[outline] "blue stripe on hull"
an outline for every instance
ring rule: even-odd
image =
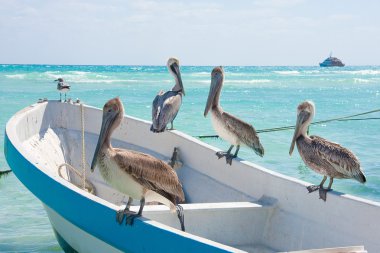
[[[212,245],[206,244],[151,225],[140,220],[136,219],[133,226],[119,225],[115,219],[115,211],[106,206],[102,205],[83,196],[76,192],[71,190],[52,179],[37,168],[18,152],[5,133],[4,147],[4,151],[7,162],[20,181],[38,198],[45,204],[58,213],[64,218],[76,226],[108,244],[124,252],[165,252],[169,253],[188,252],[228,252],[224,249],[218,248]]]

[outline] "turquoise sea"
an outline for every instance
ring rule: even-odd
[[[225,110],[253,124],[256,129],[262,129],[292,125],[296,123],[296,106],[306,99],[315,101],[316,107],[316,121],[355,114],[380,108],[380,66],[361,66],[337,68],[302,67],[227,67],[225,69],[225,82],[221,97],[221,104]],[[101,108],[109,98],[118,96],[122,99],[127,114],[147,120],[151,119],[151,104],[154,97],[160,89],[169,90],[173,85],[173,79],[164,66],[86,66],[32,65],[0,65],[0,139],[4,140],[4,130],[7,120],[17,111],[35,102],[40,98],[59,99],[54,79],[61,76],[72,86],[68,96],[74,99],[79,98],[87,104]],[[40,202],[22,185],[14,175],[10,173],[8,177],[0,179],[0,252],[62,252],[55,238],[49,222]],[[350,149],[358,156],[365,171],[368,182],[364,185],[352,180],[334,180],[333,189],[380,202],[380,119],[333,122],[311,126],[311,133],[339,143]],[[186,93],[182,107],[174,123],[175,128],[193,136],[214,134],[209,117],[204,119],[203,112],[209,89],[211,66],[183,66],[181,70]],[[296,150],[290,158],[288,154],[293,131],[287,131],[263,133],[259,136],[265,149],[265,156],[260,158],[247,148],[242,148],[239,154],[241,158],[251,161],[272,170],[313,183],[320,183],[321,176],[306,168]],[[201,139],[221,149],[227,149],[230,145],[219,139]],[[9,169],[4,157],[4,147],[0,144],[0,170]],[[361,117],[380,118],[380,112]]]

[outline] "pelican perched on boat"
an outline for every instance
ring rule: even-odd
[[[185,198],[182,186],[174,170],[166,163],[150,155],[130,150],[117,148],[113,148],[111,144],[111,136],[113,132],[120,124],[123,118],[124,112],[123,106],[119,98],[115,98],[108,101],[103,108],[103,116],[101,129],[91,166],[93,172],[97,164],[102,176],[112,187],[129,196],[129,199],[125,209],[117,212],[117,222],[122,223],[125,216],[127,216],[126,220],[128,224],[132,225],[135,218],[141,216],[146,201],[151,202],[155,201],[163,204],[169,207],[172,212],[176,212],[176,200],[183,202]],[[134,198],[140,200],[140,207],[137,214],[130,212],[129,209]],[[181,207],[177,204],[177,211],[181,224],[182,231],[184,230],[183,217],[183,213]]]
[[[167,64],[168,69],[170,73],[174,76],[175,81],[175,85],[173,86],[172,90],[165,92],[162,90],[160,91],[153,101],[152,106],[152,124],[150,130],[155,133],[164,132],[168,124],[171,123],[171,127],[167,130],[173,130],[173,122],[176,117],[179,110],[182,102],[182,98],[185,94],[180,72],[179,65],[179,60],[175,58],[169,58]]]
[[[217,152],[216,154],[219,159],[226,156],[226,162],[231,165],[232,163],[232,159],[237,157],[241,144],[244,144],[254,150],[256,154],[262,157],[264,154],[264,149],[253,126],[224,111],[220,105],[219,100],[224,78],[224,71],[222,66],[214,68],[211,74],[211,82],[210,89],[204,113],[205,118],[211,109],[211,118],[213,126],[219,136],[230,143],[231,145],[227,152]],[[235,144],[237,147],[234,155],[230,154]]]
[[[306,165],[316,172],[323,175],[323,179],[319,185],[313,185],[306,187],[310,193],[319,189],[320,198],[326,201],[326,194],[331,188],[334,178],[352,178],[362,183],[366,183],[366,178],[360,166],[360,163],[357,157],[349,150],[336,143],[327,140],[318,136],[308,136],[307,130],[315,114],[315,107],[313,102],[309,101],[300,103],[297,109],[297,118],[295,130],[289,153],[291,155],[294,149],[295,143],[296,143],[300,155]],[[328,176],[330,179],[327,189],[322,188]]]
[[[60,102],[62,99],[62,93],[64,93],[65,95],[65,102],[66,100],[66,93],[70,90],[70,84],[69,86],[66,82],[65,83],[63,78],[59,78],[53,81],[59,82],[57,84],[57,89],[60,93]]]

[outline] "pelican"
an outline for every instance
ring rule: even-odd
[[[226,156],[226,162],[231,165],[232,163],[232,159],[237,157],[241,144],[244,144],[254,150],[256,154],[262,157],[264,154],[264,149],[260,142],[259,138],[253,126],[224,111],[223,110],[219,103],[219,99],[224,79],[224,71],[222,66],[214,68],[211,74],[211,82],[210,89],[204,113],[205,118],[211,109],[211,118],[214,129],[220,137],[229,142],[231,145],[227,152],[217,152],[216,154],[219,159]],[[234,155],[230,154],[235,144],[237,147]]]
[[[129,196],[128,202],[124,210],[117,211],[116,220],[121,224],[126,215],[127,224],[133,225],[134,218],[141,216],[146,201],[149,202],[155,201],[163,204],[169,207],[172,213],[176,211],[180,220],[182,231],[184,229],[182,208],[178,205],[176,209],[176,199],[182,202],[185,200],[182,186],[175,172],[169,165],[158,159],[150,155],[130,150],[117,148],[113,148],[111,144],[111,136],[113,132],[120,124],[123,118],[124,110],[122,103],[119,98],[115,98],[108,101],[103,108],[103,116],[101,129],[91,166],[92,173],[97,165],[104,180],[117,190]],[[130,212],[129,209],[134,198],[140,200],[140,207],[137,214]]]
[[[168,124],[171,123],[171,127],[167,130],[173,130],[173,122],[180,108],[182,101],[182,95],[185,95],[185,93],[181,77],[179,66],[179,60],[175,58],[169,58],[167,64],[169,72],[173,75],[175,80],[175,84],[171,91],[164,92],[163,90],[160,91],[153,101],[152,106],[152,124],[150,130],[155,133],[164,132]]]
[[[307,187],[309,193],[319,189],[320,198],[326,201],[326,193],[331,190],[332,183],[334,178],[352,178],[362,183],[366,183],[366,178],[360,167],[360,163],[357,157],[349,150],[336,143],[327,140],[318,136],[308,136],[307,130],[315,114],[315,107],[313,102],[309,101],[300,103],[297,109],[297,118],[295,130],[289,153],[290,156],[294,150],[295,142],[296,144],[300,155],[306,165],[316,172],[324,176],[323,179],[319,185],[312,185]],[[330,179],[327,189],[322,188],[328,176]]]
[[[68,84],[64,82],[63,78],[59,78],[53,81],[59,82],[57,84],[57,89],[60,93],[60,102],[62,99],[62,93],[64,93],[65,95],[65,102],[66,100],[66,93],[70,90],[70,85],[68,85]]]

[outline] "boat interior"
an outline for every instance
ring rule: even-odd
[[[272,195],[261,194],[276,183],[263,176],[268,171],[247,169],[248,163],[234,161],[233,166],[225,165],[225,161],[217,159],[214,154],[216,149],[193,138],[176,131],[154,134],[149,131],[150,123],[132,118],[125,118],[120,127],[115,132],[111,142],[114,147],[129,149],[150,154],[168,162],[175,147],[179,147],[182,166],[176,170],[184,189],[186,201],[180,205],[184,208],[186,232],[201,237],[245,251],[266,253],[305,249],[303,245],[309,247],[320,248],[319,242],[313,243],[312,238],[308,238],[307,233],[313,233],[313,229],[310,225],[317,225],[315,221],[302,222],[300,217],[282,209],[279,200]],[[96,144],[101,123],[101,111],[90,107],[83,107],[76,105],[49,102],[35,105],[34,111],[20,121],[33,122],[29,127],[17,130],[24,150],[30,160],[41,170],[62,184],[70,183],[73,187],[83,188],[83,175],[86,181],[85,190],[105,201],[116,211],[124,208],[129,197],[112,188],[104,181],[97,168],[93,173],[89,169]],[[166,206],[155,203],[146,203],[143,213],[143,219],[154,224],[158,222],[172,228],[180,230],[180,225],[176,214],[170,213]],[[361,247],[359,251],[346,248],[351,251],[327,251],[330,252],[366,252]],[[139,205],[139,201],[135,200],[131,209],[137,212]],[[289,224],[293,224],[296,229],[302,227],[302,231],[297,231]],[[85,169],[83,173],[83,159],[85,163]],[[317,251],[301,251],[305,252],[319,252]],[[300,183],[298,187],[305,187]]]

